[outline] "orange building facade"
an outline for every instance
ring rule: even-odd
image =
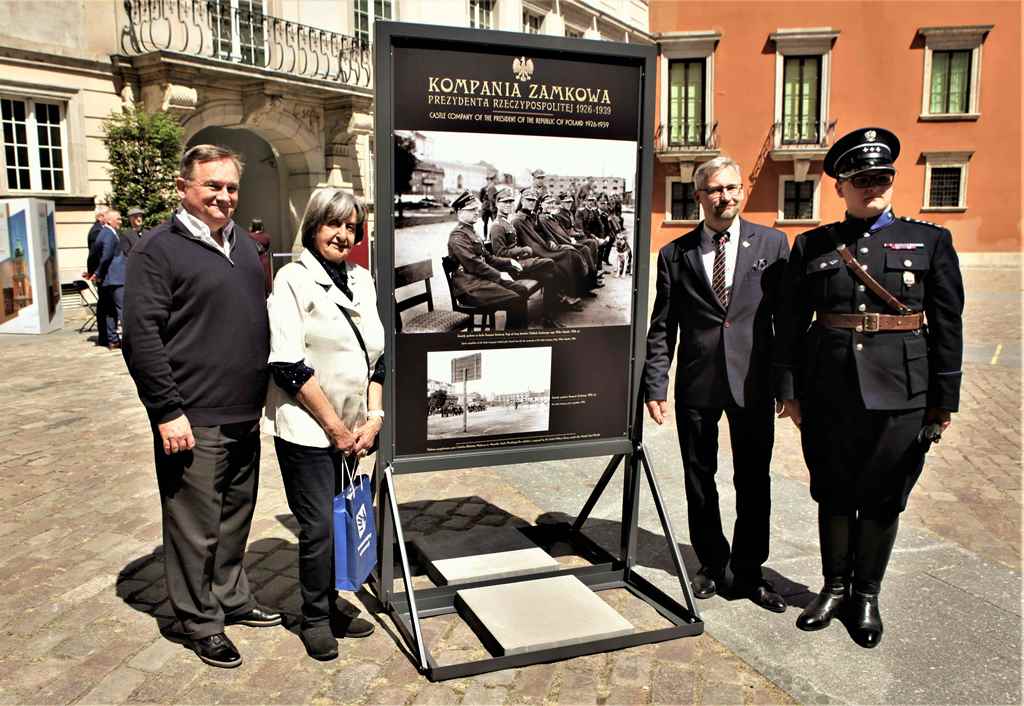
[[[709,3],[654,0],[650,3],[650,28],[659,45],[656,153],[651,245],[654,250],[689,231],[702,217],[693,201],[692,172],[697,165],[722,153],[741,164],[747,195],[745,218],[781,229],[790,236],[843,217],[843,204],[821,166],[829,145],[844,134],[859,127],[880,126],[894,131],[901,141],[894,205],[895,214],[939,223],[953,232],[955,245],[968,262],[1019,263],[1022,213],[1021,10],[1017,2],[739,2]]]

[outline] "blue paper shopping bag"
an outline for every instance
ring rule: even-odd
[[[335,496],[333,505],[334,533],[335,583],[337,590],[358,591],[375,566],[377,561],[376,532],[374,519],[372,485],[367,476],[352,474],[350,482],[340,495]]]

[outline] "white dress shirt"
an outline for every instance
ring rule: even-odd
[[[234,222],[229,220],[222,230],[223,245],[219,244],[212,236],[211,230],[205,223],[182,208],[176,214],[178,219],[193,237],[222,253],[231,261],[230,254],[232,250],[235,226]]]
[[[725,282],[727,290],[731,289],[734,276],[740,237],[740,220],[737,216],[732,222],[727,230],[729,234],[729,239],[725,247]],[[713,285],[713,274],[716,249],[715,237],[716,233],[705,222],[701,234],[701,257],[709,284]]]
[[[375,286],[368,270],[351,263],[347,264],[348,282],[353,298],[349,299],[332,281],[324,268],[311,252],[304,249],[297,262],[287,264],[278,271],[268,303],[271,339],[269,362],[294,363],[304,359],[306,365],[314,369],[317,381],[338,415],[350,430],[363,423],[366,418],[369,378],[384,349],[384,329],[377,311]],[[315,418],[291,395],[276,385],[271,376],[261,430],[292,443],[325,449],[330,446],[330,440]],[[359,330],[367,350],[365,355],[351,327],[339,307],[344,307]]]

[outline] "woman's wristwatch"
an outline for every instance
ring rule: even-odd
[[[385,414],[384,410],[380,409],[374,410],[367,410],[367,417],[375,417],[379,418],[383,421]]]

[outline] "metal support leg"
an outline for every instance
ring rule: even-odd
[[[377,494],[377,505],[380,509],[378,519],[378,566],[374,573],[376,588],[377,598],[384,610],[389,610],[392,606],[392,597],[394,593],[394,552],[393,548],[394,536],[391,506],[385,499],[392,496],[383,481],[384,474],[380,472],[380,461],[378,460],[374,478],[375,490]]]
[[[416,645],[410,645],[410,649],[415,647],[420,670],[425,672],[428,667],[415,597],[415,590],[412,584],[412,577],[407,555],[395,491],[391,464],[384,469],[384,479],[394,528],[402,566],[403,580]]]
[[[621,558],[625,564],[627,573],[635,563],[637,545],[639,497],[640,486],[639,479],[639,465],[636,451],[628,456],[624,473],[622,513],[620,542]]]
[[[599,479],[595,487],[572,526],[572,531],[577,532],[581,531],[583,525],[596,505],[601,496],[624,457],[622,454],[616,454],[611,460]]]
[[[654,474],[646,447],[641,443],[638,457],[644,468],[652,494],[654,503],[659,516],[664,534],[668,543],[673,564],[676,570],[687,608],[698,620],[701,618],[694,599],[684,564],[675,538],[670,519],[664,505],[663,497]]]

